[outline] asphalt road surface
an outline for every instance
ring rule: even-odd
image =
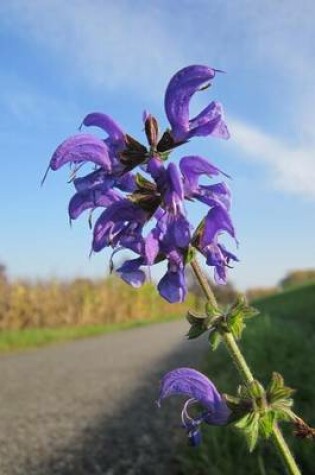
[[[187,324],[183,321],[153,325],[20,353],[0,357],[0,475],[171,475],[181,473],[175,460],[176,443],[186,437],[180,426],[181,400],[167,400],[159,410],[155,403],[158,393],[159,379],[167,371],[179,366],[198,367],[206,346],[206,340],[186,341]]]

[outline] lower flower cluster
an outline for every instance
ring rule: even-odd
[[[189,368],[177,368],[167,373],[161,380],[160,391],[158,402],[158,407],[166,397],[177,395],[188,396],[189,398],[184,404],[181,417],[183,427],[186,431],[189,442],[192,446],[198,446],[201,442],[201,437],[200,426],[203,422],[212,425],[226,425],[230,420],[231,412],[224,398],[218,391],[212,382],[204,375],[195,369]],[[197,415],[193,417],[188,413],[188,409],[194,405],[199,405],[202,409]]]

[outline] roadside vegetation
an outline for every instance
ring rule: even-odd
[[[18,280],[10,281],[6,278],[4,266],[0,269],[0,352],[5,352],[13,350],[41,346],[55,342],[68,340],[96,335],[127,328],[178,318],[184,315],[188,307],[195,305],[195,298],[191,294],[185,303],[172,305],[160,298],[153,285],[147,284],[140,289],[133,289],[115,276],[100,280],[78,279],[66,282],[58,280],[41,281],[35,282]]]
[[[278,371],[283,375],[288,386],[297,388],[294,396],[296,412],[301,414],[310,425],[315,426],[315,383],[314,360],[315,336],[315,284],[309,284],[253,302],[253,305],[261,311],[260,315],[249,322],[241,342],[247,361],[251,363],[256,372],[255,376],[264,383],[269,382],[272,371]],[[226,428],[212,427],[203,427],[204,442],[199,448],[189,448],[183,443],[179,458],[182,474],[204,475],[210,473],[214,475],[236,475],[253,474],[270,475],[283,474],[283,470],[276,455],[268,443],[260,444],[250,457],[245,442],[236,430],[227,431]],[[215,352],[209,351],[203,368],[222,392],[231,393],[238,381],[224,348],[220,348]],[[292,426],[288,427],[284,423],[283,428],[287,434],[287,439],[295,454],[304,475],[313,475],[315,466],[314,461],[315,446],[313,441],[296,439],[292,433]],[[257,458],[259,469],[257,472]]]

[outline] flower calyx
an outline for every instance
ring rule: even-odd
[[[239,295],[235,302],[225,310],[218,314],[218,310],[207,302],[206,309],[207,315],[212,317],[209,337],[209,341],[214,351],[218,347],[222,339],[223,333],[232,333],[237,340],[241,338],[242,333],[246,326],[245,320],[253,317],[259,313],[255,308],[249,306],[244,296]]]
[[[232,305],[226,312],[226,322],[228,331],[232,333],[237,340],[241,338],[243,331],[246,326],[245,321],[258,315],[259,311],[253,307],[249,306],[244,295],[239,295],[236,300]]]
[[[244,386],[240,386],[238,390],[238,399],[235,398],[233,409],[233,402],[227,400],[228,405],[232,412],[232,419],[234,419],[234,426],[243,432],[246,438],[250,452],[253,451],[257,443],[259,436],[265,439],[269,438],[273,431],[275,423],[279,421],[288,421],[293,420],[296,424],[297,418],[291,409],[293,402],[291,396],[294,390],[284,385],[283,377],[277,373],[273,373],[271,382],[266,390],[256,379],[250,385]]]
[[[132,202],[136,204],[146,211],[151,215],[153,215],[161,203],[161,196],[157,189],[157,186],[152,182],[148,180],[139,173],[135,177],[136,188],[134,192],[128,195],[128,199]]]
[[[121,151],[119,153],[120,162],[124,165],[124,173],[131,170],[137,166],[143,164],[147,161],[149,157],[147,148],[135,139],[129,135],[125,133],[125,148]]]
[[[193,339],[198,337],[204,333],[210,330],[210,335],[216,331],[217,327],[216,327],[221,318],[221,311],[219,307],[213,307],[208,301],[205,306],[205,314],[201,315],[197,314],[193,311],[189,310],[186,317],[191,326],[187,334],[188,339]]]
[[[297,416],[294,422],[295,429],[293,435],[299,439],[305,440],[305,439],[314,441],[315,443],[315,428],[310,427],[307,423]]]
[[[187,319],[191,326],[187,334],[186,335],[188,339],[194,339],[198,337],[207,331],[211,328],[211,319],[209,316],[205,315],[199,315],[190,310],[189,310],[186,316]]]

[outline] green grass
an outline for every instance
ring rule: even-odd
[[[152,324],[174,320],[178,317],[162,317],[152,319],[131,321],[122,323],[102,325],[81,326],[73,327],[43,328],[35,328],[20,330],[4,330],[0,331],[0,353],[4,353],[23,350],[40,347],[56,343],[90,337],[127,329],[135,328]]]
[[[241,345],[247,360],[252,368],[256,377],[264,383],[268,383],[272,371],[278,371],[283,375],[287,384],[296,389],[294,410],[310,424],[315,426],[315,383],[314,360],[315,338],[315,285],[312,284],[256,301],[254,305],[261,311],[260,315],[248,323]],[[217,475],[260,475],[284,474],[283,469],[270,443],[262,441],[252,455],[249,455],[242,435],[232,428],[203,427],[204,443],[195,450],[183,446],[179,457],[183,475],[202,475],[206,474]],[[220,347],[216,352],[209,351],[204,369],[222,392],[234,394],[237,386],[240,382],[224,348]],[[281,426],[285,432],[288,443],[293,450],[304,475],[315,474],[315,442],[296,440],[292,434],[292,427],[287,424]]]

